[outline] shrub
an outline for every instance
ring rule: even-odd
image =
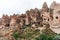
[[[13,37],[17,40],[18,40],[19,36],[19,33],[18,32],[14,32],[13,35]]]
[[[52,36],[48,36],[44,34],[40,34],[40,36],[34,39],[37,40],[54,40],[54,37]]]
[[[48,37],[48,40],[53,40],[53,37],[49,36],[51,37]]]
[[[56,35],[54,39],[55,40],[60,40],[60,35]]]
[[[42,33],[39,37],[39,40],[47,40],[47,35],[43,34]]]

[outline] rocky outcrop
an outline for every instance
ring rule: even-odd
[[[46,2],[45,1],[42,7],[42,10],[48,12],[49,10],[49,9]]]
[[[2,25],[9,26],[10,20],[9,16],[7,15],[3,15],[1,19],[2,20],[1,23]]]
[[[44,27],[45,28],[44,26],[45,26],[46,24],[49,24],[50,25],[50,29],[56,33],[60,33],[59,29],[60,30],[60,4],[59,3],[54,2],[51,5],[49,9],[47,5],[46,2],[43,4],[42,9],[37,9],[36,7],[35,9],[30,9],[30,10],[27,10],[25,14],[20,14],[20,15],[14,14],[9,16],[7,15],[3,15],[2,18],[0,18],[0,32],[4,36],[12,37],[10,35],[12,35],[13,32],[16,30],[18,30],[18,29],[24,29],[24,27],[23,26],[29,26],[30,25],[30,26],[34,26],[35,29],[36,24],[43,25],[42,27],[40,27],[38,29],[40,29]],[[5,31],[5,34],[4,34]],[[7,30],[9,30],[7,31]],[[31,24],[31,25],[30,24]],[[48,27],[47,28],[48,28]],[[4,31],[3,30],[4,30]],[[19,31],[20,32],[20,31]]]

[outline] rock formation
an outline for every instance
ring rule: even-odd
[[[3,15],[1,19],[0,17],[0,29],[2,32],[2,29],[7,33],[2,35],[4,36],[8,35],[10,38],[10,34],[9,36],[10,32],[12,35],[13,31],[15,31],[15,28],[17,31],[18,28],[22,29],[24,27],[22,26],[31,25],[29,24],[36,26],[36,24],[44,25],[43,26],[43,28],[45,24],[49,24],[50,25],[50,29],[54,32],[59,34],[60,33],[59,29],[60,31],[60,4],[55,2],[52,3],[49,9],[47,5],[46,3],[47,2],[45,2],[42,7],[42,9],[36,9],[38,8],[27,10],[25,14],[19,14],[21,15],[14,14],[10,16],[6,15]],[[5,31],[8,30],[9,31],[9,32]],[[40,26],[39,28],[41,28]],[[11,29],[9,30],[7,29]],[[1,32],[0,31],[0,33],[1,33]],[[3,33],[4,33],[4,32],[3,31]]]

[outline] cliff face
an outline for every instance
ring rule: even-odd
[[[60,4],[55,2],[53,2],[50,8],[54,11],[51,12],[53,12],[52,16],[53,14],[53,19],[50,24],[51,26],[51,28],[54,32],[59,34],[60,32],[57,30],[60,30]]]
[[[2,34],[2,36],[8,36],[8,37],[11,37],[10,35],[12,35],[13,31],[18,30],[18,28],[23,28],[23,26],[26,26],[27,25],[28,26],[28,25],[31,25],[34,26],[34,27],[31,28],[35,28],[35,26],[39,24],[41,26],[42,25],[43,26],[36,29],[42,30],[42,29],[45,29],[46,27],[44,27],[44,25],[49,24],[50,26],[49,27],[53,32],[55,32],[55,33],[60,33],[60,31],[57,31],[60,30],[60,4],[59,3],[54,2],[51,5],[49,9],[45,1],[45,2],[42,7],[42,9],[37,9],[36,7],[35,9],[30,9],[30,10],[27,10],[25,14],[21,14],[21,15],[13,14],[14,15],[8,16],[8,15],[3,15],[2,18],[0,19],[0,29],[1,31],[0,32]],[[8,30],[7,32],[6,30]],[[43,28],[41,29],[41,28]],[[48,27],[47,27],[48,28]],[[4,30],[4,31],[3,31]],[[5,33],[4,32],[5,32]],[[4,33],[4,34],[3,34]]]

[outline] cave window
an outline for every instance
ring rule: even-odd
[[[55,18],[58,19],[58,16]]]
[[[37,23],[40,24],[40,22]]]
[[[42,16],[43,18],[43,15]]]
[[[4,25],[7,26],[9,27],[9,24],[6,24],[8,25]]]
[[[49,22],[49,17],[48,20]]]
[[[44,20],[46,20],[45,17]]]

